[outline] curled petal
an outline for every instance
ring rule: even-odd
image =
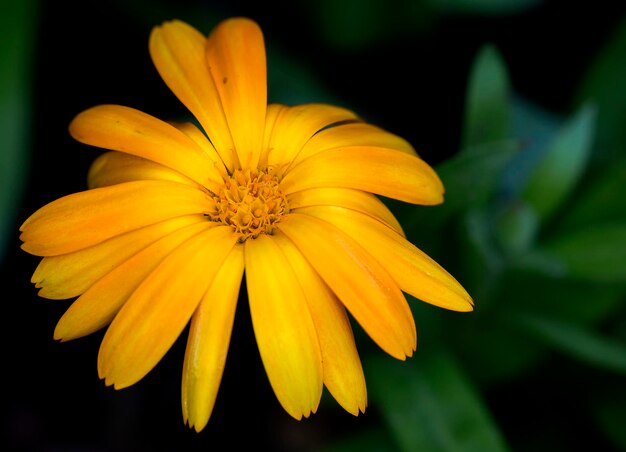
[[[204,192],[190,186],[168,181],[134,181],[72,194],[56,200],[39,209],[26,220],[21,227],[22,248],[33,255],[48,256],[69,253],[98,244],[112,237],[165,220],[179,216],[206,213],[211,207],[212,201]]]
[[[249,19],[235,18],[221,22],[211,33],[206,43],[206,55],[210,72],[220,97],[241,167],[245,169],[253,169],[257,167],[263,142],[267,96],[266,61],[263,35],[258,25]]]
[[[160,360],[175,341],[185,327],[226,257],[236,243],[237,237],[230,227],[213,227],[194,236],[172,251],[146,278],[126,302],[109,327],[102,341],[98,358],[98,372],[107,385],[113,385],[117,389],[132,385],[145,376]]]
[[[403,359],[407,356],[411,356],[416,347],[416,332],[412,314],[404,297],[396,283],[378,261],[353,239],[333,225],[312,216],[298,213],[291,213],[279,223],[278,227],[291,240],[366,332],[385,352],[398,359]]]
[[[256,339],[264,366],[272,387],[279,401],[285,410],[296,419],[307,417],[317,409],[322,391],[322,368],[321,355],[317,334],[303,291],[293,270],[280,248],[271,236],[262,235],[255,239],[245,241],[245,255],[246,277],[252,321]]]
[[[411,203],[430,205],[441,203],[443,199],[443,185],[434,170],[420,158],[400,151],[384,148],[354,146],[327,150],[316,154],[293,166],[285,175],[281,183],[285,193],[289,194],[302,190],[314,188],[331,187],[351,188],[365,191]]]

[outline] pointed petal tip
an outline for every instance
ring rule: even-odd
[[[455,300],[452,301],[449,306],[441,306],[447,309],[458,312],[473,312],[475,305],[473,298],[463,289],[464,293],[462,294],[456,294],[458,295]]]
[[[364,403],[358,402],[354,405],[349,406],[345,404],[341,405],[344,410],[355,417],[357,417],[362,414],[365,414],[365,411],[367,406],[367,402],[365,400]]]
[[[53,339],[64,343],[86,336],[84,332],[73,330],[68,325],[63,316],[57,324],[53,333]]]
[[[114,390],[121,390],[131,385],[129,384],[125,384],[119,381],[110,374],[106,374],[101,370],[99,365],[98,372],[100,380],[104,380],[105,386],[110,387],[112,386]]]
[[[362,414],[366,414],[365,413],[367,407],[367,403],[363,404],[359,403],[358,405],[353,407],[349,407],[343,406],[344,410],[348,411],[347,412],[355,417],[357,417]]]
[[[293,409],[293,406],[289,411],[283,406],[286,412],[293,418],[298,421],[302,421],[304,419],[308,419],[311,415],[316,413],[319,406],[317,403],[316,405],[307,409],[301,410],[303,409]]]
[[[115,381],[113,382],[112,383],[113,389],[117,390],[121,390],[131,386],[135,383],[133,382],[125,382]],[[109,386],[111,385],[110,383]]]
[[[208,419],[204,421],[199,422],[195,422],[192,420],[185,417],[184,422],[186,426],[190,429],[193,429],[196,433],[200,433],[206,426],[208,423]]]

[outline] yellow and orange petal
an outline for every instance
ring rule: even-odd
[[[143,227],[180,216],[194,214],[203,214],[212,208],[213,201],[203,192],[193,187],[169,181],[147,180],[140,180],[113,185],[68,195],[44,206],[29,217],[22,225],[20,238],[23,242],[22,248],[29,253],[40,256],[51,256],[73,252],[95,245],[118,235]]]
[[[235,148],[241,169],[255,169],[258,165],[264,134],[265,114],[267,106],[267,93],[266,60],[263,34],[257,23],[245,18],[234,18],[220,23],[211,33],[206,43],[206,55],[208,67],[218,92]]]
[[[281,184],[286,195],[305,189],[328,187],[352,188],[415,204],[432,205],[442,203],[444,188],[436,173],[428,164],[418,157],[392,149],[378,147],[350,146],[322,151],[303,160],[286,172]]]
[[[408,305],[397,284],[380,263],[352,238],[331,224],[309,215],[294,213],[284,219],[278,227],[296,246],[357,321],[374,341],[390,355],[402,360],[412,355],[416,347],[416,334],[415,325]]]
[[[220,185],[225,172],[218,162],[185,133],[172,125],[137,110],[117,105],[101,105],[87,110],[79,114],[70,124],[70,133],[77,140],[83,143],[111,150],[119,151],[154,161],[177,171],[211,190],[215,190]]]
[[[237,241],[237,236],[227,227],[211,227],[207,224],[205,229],[184,242],[167,255],[159,264],[141,283],[135,290],[115,317],[104,336],[98,357],[98,372],[108,385],[113,385],[117,389],[129,386],[140,380],[156,365],[178,337],[190,319],[220,267]]]
[[[321,219],[337,227],[353,238],[380,262],[398,284],[403,291],[412,295],[419,299],[446,309],[457,311],[471,311],[473,307],[472,299],[462,286],[447,272],[438,264],[412,244],[385,225],[362,213],[357,211],[338,206],[318,206],[299,209],[298,212]]]
[[[97,281],[121,265],[129,258],[163,237],[186,226],[205,222],[204,215],[190,215],[176,217],[119,235],[93,246],[70,253],[47,257],[43,258],[33,274],[31,281],[40,289],[39,295],[46,298],[55,299],[66,299],[78,296],[86,291]]]
[[[131,256],[112,270],[93,283],[70,307],[60,319],[54,331],[54,337],[64,341],[73,339],[90,334],[106,326],[110,323],[133,293],[167,256],[193,236],[215,226],[203,220],[180,226],[174,231],[163,236]],[[173,221],[179,222],[177,218]]]
[[[206,50],[207,40],[205,36],[189,25],[179,20],[166,22],[152,30],[149,41],[149,50],[154,64],[161,77],[170,89],[198,120],[214,145],[226,170],[233,171],[238,164],[238,160],[230,131],[217,89],[206,62]]]
[[[316,329],[308,308],[305,295],[294,271],[272,236],[262,235],[256,239],[245,241],[245,256],[246,278],[251,316],[256,339],[264,366],[272,387],[279,401],[285,410],[296,419],[307,417],[317,410],[322,391],[323,377],[321,351]]]
[[[367,403],[367,397],[365,379],[348,316],[344,307],[327,285],[294,244],[281,233],[276,233],[275,241],[293,269],[305,296],[310,314],[313,321],[319,342],[322,360],[323,382],[333,396],[344,409],[354,415],[365,411]]]
[[[244,270],[243,246],[234,246],[221,266],[192,316],[183,366],[182,387],[182,407],[184,421],[198,432],[202,430],[208,422],[214,406],[225,365],[240,287]]]

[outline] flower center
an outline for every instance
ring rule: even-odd
[[[278,178],[271,166],[265,170],[236,170],[230,177],[225,178],[223,186],[218,194],[212,195],[215,202],[214,211],[207,213],[210,220],[231,226],[235,232],[240,234],[239,242],[244,242],[249,238],[255,238],[262,234],[272,234],[274,227],[289,210],[285,195],[281,192]]]

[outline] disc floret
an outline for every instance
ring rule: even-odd
[[[219,193],[212,196],[215,202],[214,210],[208,213],[210,220],[231,226],[236,233],[240,234],[239,242],[244,242],[250,238],[255,239],[261,234],[272,234],[275,226],[289,210],[286,197],[280,190],[279,178],[271,168],[260,170],[236,170],[231,176],[224,178],[224,184]]]

